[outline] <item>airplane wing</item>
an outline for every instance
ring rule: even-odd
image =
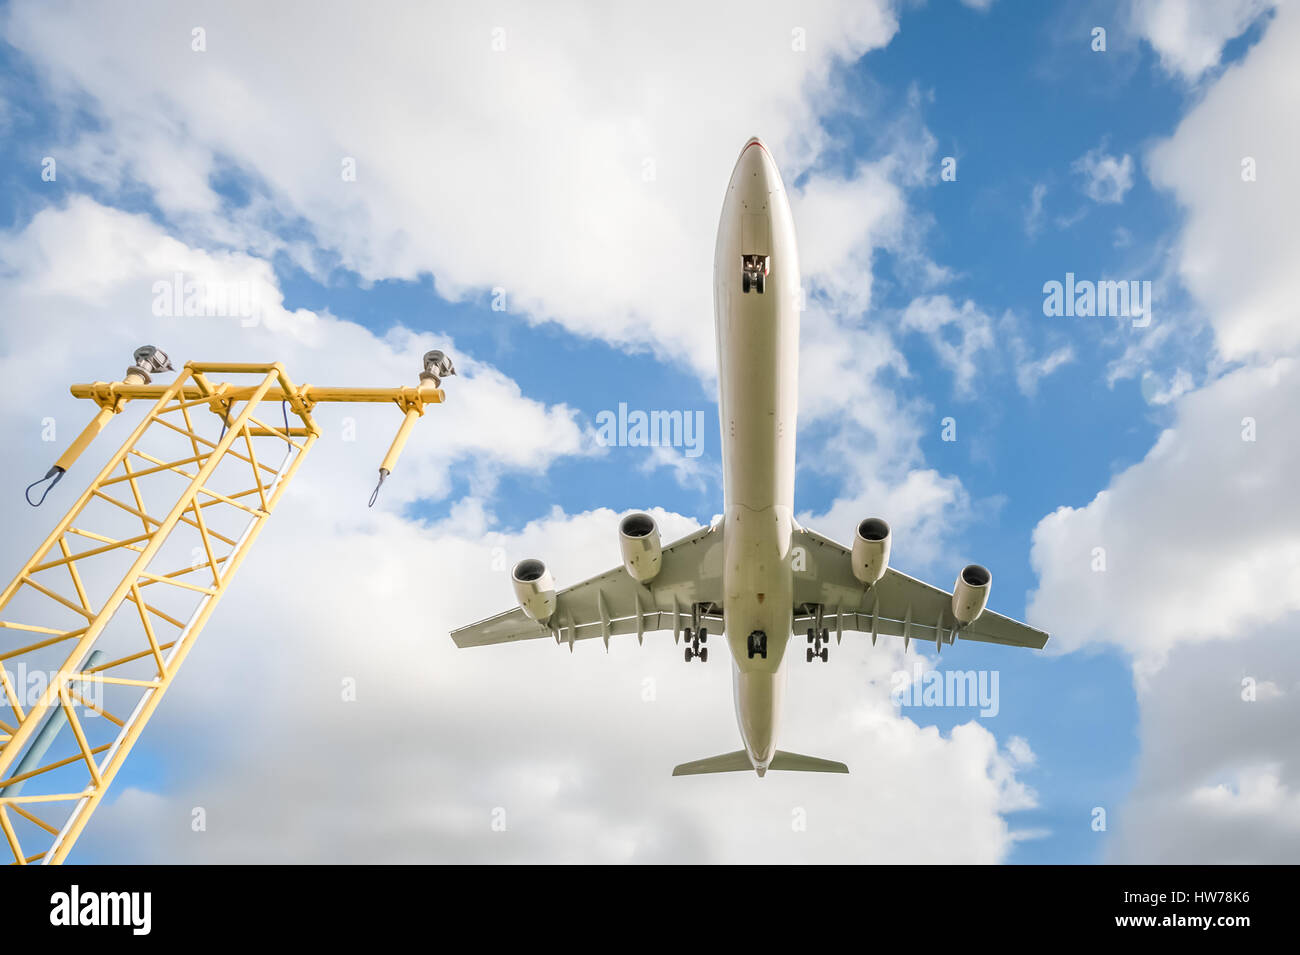
[[[805,605],[822,606],[822,626],[836,632],[837,642],[845,630],[872,634],[873,644],[878,634],[935,642],[937,648],[954,642],[954,638],[1040,649],[1046,644],[1049,634],[987,609],[970,625],[961,629],[952,614],[950,593],[889,568],[882,579],[868,590],[853,576],[849,549],[811,530],[796,529],[792,546],[803,550],[795,554],[794,593],[796,633],[815,625],[816,617]]]
[[[662,569],[648,586],[635,581],[622,566],[557,592],[556,610],[550,622],[555,629],[529,619],[519,607],[451,632],[451,637],[458,647],[473,647],[553,636],[557,643],[568,642],[571,651],[575,640],[601,637],[607,646],[611,635],[636,633],[639,642],[646,632],[671,630],[676,635],[691,624],[693,604],[711,604],[713,612],[702,613],[701,620],[717,621],[717,631],[721,632],[722,578],[722,523],[694,532],[663,549]]]

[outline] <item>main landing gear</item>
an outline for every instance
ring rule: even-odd
[[[807,641],[810,645],[806,651],[806,661],[810,663],[815,659],[819,659],[823,662],[828,662],[829,646],[829,629],[818,629],[810,628],[807,632]]]
[[[752,631],[747,638],[747,652],[750,659],[759,656],[765,660],[767,657],[767,634],[763,631]]]
[[[688,644],[685,649],[685,661],[689,664],[694,658],[700,660],[700,662],[707,663],[708,657],[708,648],[702,645],[707,641],[708,632],[706,628],[701,627],[696,629],[684,628],[682,634]]]

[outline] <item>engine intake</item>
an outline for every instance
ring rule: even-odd
[[[543,562],[537,559],[530,558],[519,561],[512,570],[512,583],[516,597],[521,608],[530,619],[546,624],[555,612],[556,604],[556,592],[554,580]]]
[[[662,565],[662,553],[660,533],[656,523],[650,515],[640,512],[635,512],[624,517],[619,526],[619,540],[624,567],[630,576],[640,583],[647,583],[657,577]]]
[[[953,590],[952,607],[954,616],[961,626],[969,625],[979,618],[986,607],[991,587],[991,572],[986,568],[977,564],[971,564],[963,568],[959,574]]]
[[[878,518],[869,518],[859,522],[851,551],[852,572],[856,578],[866,586],[872,586],[882,578],[887,570],[891,545],[891,533],[889,525],[883,520]]]

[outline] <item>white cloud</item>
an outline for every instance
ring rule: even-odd
[[[1086,153],[1072,164],[1072,169],[1084,177],[1083,189],[1090,198],[1099,203],[1108,204],[1122,204],[1125,193],[1133,186],[1133,161],[1129,153],[1118,158],[1105,152],[1105,143]]]
[[[828,296],[838,312],[850,314],[865,312],[871,305],[873,288],[871,267],[875,252],[881,247],[900,249],[906,238],[907,206],[901,187],[890,177],[889,162],[860,165],[851,178],[816,176],[791,198],[795,219],[799,227],[799,255],[803,282]]]
[[[1030,619],[1051,627],[1059,649],[1072,649],[1094,641],[1112,642],[1134,655],[1147,668],[1157,667],[1171,648],[1180,643],[1247,636],[1251,625],[1266,624],[1300,607],[1300,509],[1291,492],[1291,477],[1300,465],[1300,449],[1288,437],[1289,409],[1300,400],[1300,367],[1289,357],[1262,368],[1242,369],[1178,398],[1172,405],[1176,418],[1141,463],[1124,470],[1084,508],[1063,507],[1042,521],[1035,532],[1032,559],[1041,583],[1029,606]],[[1242,440],[1248,418],[1254,421],[1258,440]],[[1104,548],[1105,571],[1093,571],[1097,548]]]
[[[1280,8],[1258,44],[1214,82],[1169,139],[1150,151],[1147,168],[1153,184],[1171,190],[1186,213],[1175,250],[1179,278],[1209,321],[1217,354],[1208,357],[1208,381],[1194,388],[1195,374],[1179,367],[1168,381],[1151,374],[1142,391],[1170,422],[1141,462],[1124,468],[1085,506],[1059,508],[1035,529],[1032,559],[1041,581],[1029,604],[1029,620],[1051,629],[1058,651],[1108,643],[1132,656],[1141,711],[1141,752],[1134,791],[1119,816],[1108,850],[1113,862],[1291,862],[1300,850],[1300,771],[1292,732],[1298,695],[1282,690],[1300,685],[1300,658],[1293,637],[1300,615],[1300,509],[1293,489],[1300,453],[1293,438],[1294,409],[1300,402],[1300,335],[1291,319],[1300,290],[1294,263],[1300,251],[1290,220],[1300,195],[1289,173],[1242,181],[1242,159],[1253,156],[1263,169],[1290,168],[1300,151],[1295,124],[1281,122],[1298,74],[1293,51],[1300,36],[1300,13],[1290,4]],[[1219,39],[1211,57],[1190,46],[1179,54],[1189,76],[1217,60]],[[1247,679],[1260,687],[1252,701],[1243,692]]]
[[[807,168],[826,139],[816,120],[835,68],[887,43],[897,27],[891,3],[846,1],[814,6],[775,2],[748,6],[739,18],[730,7],[680,3],[647,18],[640,8],[596,8],[576,2],[543,11],[523,2],[487,10],[399,5],[374,18],[320,17],[309,3],[275,17],[257,16],[259,3],[230,4],[206,10],[207,52],[190,50],[191,14],[164,2],[125,18],[93,4],[13,4],[5,12],[4,37],[33,60],[66,105],[87,108],[104,127],[68,145],[60,177],[144,183],[165,215],[191,235],[258,247],[254,229],[301,219],[321,247],[367,280],[433,274],[439,293],[454,300],[503,287],[511,310],[619,345],[649,347],[710,374],[713,364],[710,266],[721,188],[743,142],[761,132],[779,157],[788,182]],[[210,185],[210,174],[229,166],[253,180],[253,207],[232,213]],[[356,160],[356,181],[342,180],[344,158]],[[669,69],[652,68],[667,48],[676,51]],[[751,69],[753,50],[768,50],[762,71]]]
[[[980,373],[982,357],[994,346],[993,319],[969,299],[957,306],[947,294],[915,298],[903,312],[901,322],[904,329],[920,332],[925,336],[942,364],[953,372],[955,389],[958,395],[968,397],[973,394],[976,375]]]
[[[848,176],[813,176],[792,197],[795,218],[800,225],[800,265],[809,301],[801,317],[800,382],[801,467],[832,476],[840,486],[836,498],[823,513],[802,513],[800,520],[836,539],[849,540],[852,527],[868,513],[886,516],[894,531],[896,555],[918,572],[942,554],[948,535],[968,519],[969,500],[960,480],[926,467],[919,441],[931,411],[923,402],[908,399],[889,379],[908,380],[911,372],[895,340],[896,322],[873,308],[873,263],[879,250],[888,250],[898,268],[920,287],[942,284],[953,276],[926,256],[920,242],[928,224],[909,208],[904,189],[922,184],[936,147],[932,136],[910,114],[883,133],[892,150],[874,162],[858,164]],[[815,436],[816,443],[804,440],[805,432]]]
[[[1039,382],[1061,367],[1076,360],[1073,346],[1066,345],[1056,349],[1042,358],[1036,359],[1022,358],[1016,369],[1017,384],[1021,392],[1029,397],[1036,394]]]
[[[180,752],[217,719],[239,744],[213,748],[200,771],[172,773],[181,782],[165,796],[127,791],[100,811],[85,839],[86,850],[122,861],[594,861],[999,860],[1013,844],[1004,815],[1036,804],[1017,774],[1019,765],[981,725],[963,724],[946,737],[893,714],[889,676],[902,662],[901,648],[849,643],[834,673],[794,672],[785,738],[790,746],[847,759],[857,772],[833,787],[807,777],[673,779],[672,764],[736,746],[727,667],[684,665],[668,634],[614,641],[607,655],[598,641],[583,642],[573,654],[549,641],[460,652],[446,636],[450,627],[509,605],[505,574],[493,574],[500,587],[482,587],[485,572],[499,555],[544,554],[562,582],[608,567],[616,551],[614,511],[550,515],[513,534],[497,533],[472,514],[423,528],[388,517],[371,534],[322,532],[328,509],[310,505],[282,511],[276,535],[314,553],[311,593],[254,576],[223,606],[150,729],[151,746],[173,765],[188,764]],[[260,563],[283,560],[285,545],[263,541]],[[747,811],[738,812],[721,797],[744,785]],[[188,831],[193,806],[207,811],[207,831]],[[339,681],[355,680],[357,703],[340,702]],[[680,533],[684,519],[657,512],[668,534]],[[506,832],[490,828],[497,809],[505,811]],[[288,647],[267,644],[267,632],[284,633]],[[808,820],[806,832],[792,829],[793,812]]]
[[[1164,71],[1190,82],[1198,80],[1206,71],[1218,66],[1224,45],[1241,34],[1260,16],[1275,6],[1274,0],[1134,0],[1130,12],[1131,21],[1136,32],[1148,41],[1159,56]]]
[[[1230,361],[1272,355],[1300,348],[1300,325],[1293,320],[1297,291],[1294,263],[1300,259],[1300,232],[1294,228],[1294,210],[1300,207],[1300,183],[1293,174],[1300,156],[1300,125],[1279,119],[1292,114],[1300,70],[1293,52],[1300,43],[1300,10],[1294,4],[1281,7],[1261,39],[1242,63],[1226,71],[1206,93],[1203,100],[1182,120],[1173,136],[1149,151],[1146,168],[1154,185],[1171,191],[1188,216],[1176,250],[1177,275],[1206,311],[1222,356]],[[1257,181],[1243,181],[1247,159],[1257,168]]]
[[[814,302],[802,315],[800,395],[801,427],[823,439],[816,445],[802,442],[799,466],[834,477],[839,487],[835,500],[821,513],[801,513],[799,520],[835,539],[851,540],[851,529],[868,513],[888,518],[894,533],[896,562],[917,571],[944,553],[943,545],[950,532],[969,518],[969,499],[959,479],[926,467],[919,440],[933,413],[923,402],[910,400],[890,384],[891,376],[907,379],[908,365],[894,342],[886,319],[856,323]]]
[[[7,8],[4,37],[33,60],[62,103],[88,109],[104,126],[68,144],[60,173],[115,185],[143,184],[181,235],[267,253],[280,250],[316,270],[336,262],[368,279],[432,274],[439,295],[472,298],[500,287],[510,310],[633,350],[647,348],[710,379],[715,367],[710,271],[720,192],[742,142],[757,131],[772,145],[792,194],[806,286],[837,314],[823,326],[823,346],[839,354],[858,340],[854,322],[871,304],[873,257],[881,247],[924,289],[950,277],[919,249],[923,224],[907,207],[903,190],[922,184],[935,146],[912,107],[877,131],[882,157],[843,175],[814,168],[835,144],[818,124],[819,111],[835,99],[835,69],[888,42],[898,27],[892,2],[843,2],[814,7],[776,2],[749,7],[739,21],[729,9],[682,4],[648,20],[637,10],[596,10],[576,3],[541,14],[526,4],[435,12],[416,4],[392,8],[383,19],[358,23],[309,15],[255,19],[256,5],[233,4],[208,12],[206,53],[190,50],[190,16],[164,4],[127,22],[90,4],[58,10],[20,3]],[[914,483],[916,425],[901,417],[871,423],[872,437],[904,454],[847,459],[850,473],[884,464],[889,488]],[[250,206],[232,209],[210,186],[214,169],[235,170],[251,182]],[[833,379],[804,389],[829,392],[830,404],[813,395],[800,418],[831,420],[843,407]],[[738,96],[734,76],[750,73],[754,48],[772,51]],[[288,221],[314,241],[285,244],[276,230]],[[670,70],[652,69],[666,48],[679,51]],[[341,180],[342,158],[356,159],[356,182]],[[946,519],[936,512],[924,518],[937,535]],[[956,481],[934,475],[935,485],[959,489]],[[675,467],[679,481],[700,478]]]
[[[1166,385],[1156,373],[1149,371],[1144,374],[1141,380],[1141,390],[1144,398],[1153,405],[1167,405],[1183,394],[1193,389],[1194,383],[1190,372],[1180,368],[1173,375]]]
[[[1114,817],[1114,834],[1108,848],[1109,860],[1123,863],[1287,863],[1300,854],[1300,755],[1295,747],[1293,729],[1300,717],[1300,698],[1279,688],[1300,686],[1300,656],[1292,647],[1300,615],[1290,613],[1269,626],[1252,625],[1242,639],[1176,647],[1158,677],[1139,687],[1141,755],[1133,794],[1121,813]]]
[[[325,433],[144,736],[153,756],[170,768],[167,790],[120,789],[101,807],[82,842],[83,857],[124,861],[910,861],[996,862],[1015,844],[1005,815],[1035,804],[1021,777],[1023,749],[1002,751],[987,728],[963,723],[946,736],[893,713],[889,677],[903,662],[901,647],[846,641],[839,667],[793,674],[786,746],[849,760],[857,772],[843,781],[803,777],[672,779],[674,763],[736,747],[727,667],[684,665],[666,634],[638,649],[634,641],[585,642],[572,655],[548,641],[471,651],[456,651],[448,630],[511,605],[504,569],[523,554],[542,554],[562,583],[577,580],[616,562],[616,512],[598,507],[576,516],[554,511],[513,533],[500,530],[483,490],[499,469],[542,469],[561,455],[587,453],[588,443],[567,408],[532,402],[513,382],[469,355],[455,353],[462,375],[447,382],[448,404],[430,411],[385,490],[385,506],[368,512],[362,503],[398,420],[392,408],[357,409],[356,442],[339,441],[338,420],[317,409]],[[65,394],[69,379],[117,376],[134,346],[151,339],[178,358],[280,358],[298,379],[321,383],[414,381],[423,349],[448,343],[399,329],[381,340],[362,327],[325,313],[289,312],[267,263],[244,254],[206,252],[177,241],[148,219],[77,199],[0,238],[0,310],[27,320],[3,325],[6,381],[28,399],[0,407],[0,439],[37,474],[54,451],[39,438],[43,416],[56,416],[61,440],[78,427],[87,410]],[[181,269],[201,281],[255,281],[266,311],[256,327],[218,318],[161,318],[151,315],[152,283]],[[19,510],[1,545],[7,566],[18,566],[75,489],[66,483],[44,511]],[[477,468],[481,487],[430,524],[401,519],[397,504],[447,493],[449,470]],[[667,537],[695,526],[687,517],[656,511]],[[746,813],[727,807],[738,785],[746,788]],[[356,682],[356,703],[340,699],[344,679]],[[195,806],[206,812],[206,830],[190,829]],[[792,829],[792,807],[806,814],[807,831]],[[506,810],[506,832],[491,829],[497,808]],[[88,464],[69,473],[71,484],[87,479]]]
[[[1030,203],[1025,214],[1024,226],[1026,234],[1031,237],[1035,236],[1041,231],[1043,222],[1043,204],[1047,191],[1046,185],[1042,183],[1035,183],[1031,191]]]
[[[74,427],[65,417],[89,412],[63,396],[66,382],[52,375],[51,368],[75,368],[79,377],[118,378],[135,346],[152,342],[177,360],[283,360],[298,382],[416,384],[423,350],[439,346],[453,353],[459,374],[443,383],[449,403],[426,414],[437,425],[409,442],[398,473],[383,489],[387,504],[445,496],[453,468],[488,486],[503,469],[542,470],[560,456],[596,453],[596,443],[564,405],[548,407],[522,396],[517,385],[494,368],[456,350],[454,342],[432,334],[417,334],[399,326],[381,339],[360,326],[323,313],[287,310],[270,264],[242,253],[211,253],[179,243],[148,218],[103,207],[86,198],[72,198],[64,207],[43,209],[21,231],[0,237],[0,256],[10,269],[0,286],[0,308],[26,319],[5,324],[6,357],[0,363],[13,387],[57,414],[60,430]],[[324,441],[315,453],[349,476],[340,479],[350,496],[369,483],[400,420],[390,407],[350,407],[345,414],[356,420],[357,440],[341,445]],[[261,308],[255,325],[240,317],[171,317],[154,315],[155,282],[174,282],[177,273],[199,286],[230,286],[244,282]],[[338,428],[344,412],[322,407],[317,414],[325,427]],[[12,407],[11,415],[23,415],[26,409]]]

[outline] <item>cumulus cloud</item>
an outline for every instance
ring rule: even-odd
[[[1142,716],[1139,731],[1141,754],[1133,793],[1116,822],[1107,858],[1120,863],[1293,863],[1300,854],[1300,760],[1291,731],[1300,717],[1300,658],[1293,650],[1293,637],[1300,615],[1291,613],[1268,625],[1253,625],[1241,639],[1175,647],[1159,677],[1139,689]]]
[[[87,410],[63,394],[68,378],[53,374],[54,367],[83,379],[94,368],[102,379],[117,379],[136,345],[156,343],[178,360],[283,360],[299,382],[416,384],[423,350],[440,346],[456,355],[458,375],[445,384],[457,413],[437,416],[437,439],[412,440],[402,461],[403,477],[385,486],[385,500],[392,504],[447,495],[453,467],[489,484],[505,469],[541,470],[561,456],[596,453],[596,443],[565,405],[546,406],[523,396],[518,385],[444,336],[397,327],[383,337],[327,313],[287,309],[270,263],[243,253],[206,251],[182,244],[146,216],[108,208],[81,196],[41,211],[20,231],[0,236],[0,254],[11,270],[0,284],[4,313],[25,318],[5,325],[6,355],[0,362],[14,389],[31,395],[69,431],[72,417]],[[357,439],[316,453],[331,460],[348,494],[373,478],[373,469],[355,460],[365,454],[377,465],[398,424],[390,407],[349,407]],[[156,314],[159,295],[169,300],[177,283],[201,289],[244,288],[256,308],[247,315]],[[318,416],[330,427],[342,427],[339,410],[322,408]],[[10,420],[30,421],[27,407],[9,406]]]
[[[511,605],[505,569],[522,555],[544,553],[561,583],[576,581],[616,562],[616,512],[598,506],[577,515],[554,511],[511,533],[492,515],[491,478],[504,470],[542,470],[562,456],[589,453],[587,437],[569,409],[528,399],[516,384],[472,355],[455,352],[461,375],[447,382],[448,402],[412,438],[379,509],[362,504],[397,420],[391,408],[356,409],[355,441],[342,440],[340,422],[318,408],[324,436],[189,658],[137,752],[170,767],[166,788],[119,788],[99,811],[75,857],[90,861],[809,861],[999,861],[1017,839],[1006,816],[1036,802],[1021,779],[1022,749],[1003,750],[987,728],[968,722],[946,735],[895,715],[889,676],[903,664],[901,647],[846,643],[841,667],[793,677],[788,746],[847,759],[859,772],[830,786],[795,775],[743,781],[749,813],[724,809],[737,778],[672,779],[672,764],[736,746],[727,667],[684,668],[670,638],[580,645],[573,655],[548,640],[475,652],[455,650],[448,630]],[[61,438],[80,424],[86,409],[65,394],[69,379],[117,376],[133,346],[152,339],[180,358],[278,358],[302,381],[413,382],[422,350],[455,344],[399,328],[382,338],[339,316],[283,308],[283,295],[267,262],[243,253],[211,252],[179,241],[150,219],[76,198],[0,238],[0,254],[10,266],[0,281],[0,309],[28,320],[4,324],[4,374],[29,400],[0,407],[0,435],[24,462],[46,463],[52,447],[39,439],[42,417],[55,416]],[[179,271],[201,284],[252,282],[263,307],[255,324],[225,317],[153,315],[154,283]],[[431,522],[403,518],[403,503],[448,496],[450,470],[478,468],[481,486]],[[48,510],[19,512],[0,549],[16,567],[48,529]],[[667,537],[688,532],[693,520],[656,510]],[[89,476],[79,468],[70,473],[53,506]]]
[[[1188,82],[1196,81],[1207,71],[1218,66],[1224,45],[1241,34],[1257,19],[1276,5],[1274,0],[1134,0],[1130,12],[1131,22],[1136,32],[1150,43],[1159,56],[1162,68],[1168,73]]]
[[[1250,626],[1269,623],[1300,607],[1300,512],[1289,491],[1300,452],[1287,436],[1290,410],[1300,398],[1300,368],[1289,357],[1260,368],[1240,369],[1172,402],[1176,417],[1142,462],[1123,471],[1084,508],[1061,508],[1037,525],[1031,558],[1041,583],[1029,606],[1030,621],[1054,619],[1054,643],[1067,650],[1098,641],[1115,643],[1151,669],[1157,668],[1168,651],[1180,643],[1249,636]]]
[[[1007,815],[1036,804],[1019,777],[1020,765],[983,726],[967,722],[946,735],[894,715],[889,675],[903,664],[902,648],[846,643],[839,668],[794,673],[785,738],[791,748],[846,759],[855,773],[832,781],[796,774],[675,779],[668,774],[676,762],[736,748],[727,667],[686,667],[667,633],[613,641],[607,655],[598,641],[584,641],[572,653],[548,640],[465,652],[453,647],[447,629],[509,604],[504,572],[496,589],[481,584],[499,555],[545,553],[563,582],[606,568],[614,560],[616,512],[599,509],[573,516],[556,512],[509,535],[453,518],[425,529],[389,518],[369,535],[326,535],[313,528],[323,511],[298,507],[276,533],[320,549],[314,579],[317,594],[357,594],[353,602],[279,590],[272,578],[245,580],[242,599],[226,603],[149,732],[168,762],[217,718],[239,745],[216,748],[199,772],[176,772],[166,794],[127,790],[100,812],[83,845],[88,857],[132,861],[499,861],[520,862],[997,861],[1013,844]],[[206,809],[207,830],[192,833],[189,820],[194,806]],[[344,677],[355,681],[357,702],[342,703],[338,687]],[[260,634],[289,633],[285,647],[269,648]],[[681,529],[683,518],[658,512],[668,534]],[[265,563],[281,557],[274,544],[259,555]],[[745,812],[728,802],[743,787]]]
[[[648,18],[636,7],[501,5],[488,9],[401,4],[372,17],[320,16],[310,3],[257,18],[256,2],[205,8],[206,51],[190,48],[194,13],[160,2],[127,19],[93,4],[13,4],[4,13],[3,37],[33,61],[68,108],[87,109],[101,126],[62,145],[61,179],[143,186],[182,235],[252,247],[283,245],[271,235],[286,221],[310,232],[317,271],[336,263],[370,280],[432,275],[440,295],[459,300],[502,289],[510,311],[618,345],[649,348],[711,374],[713,363],[710,266],[720,194],[736,155],[749,134],[763,133],[791,181],[810,166],[826,138],[816,119],[836,68],[887,42],[898,27],[890,2],[844,2],[813,6],[777,2],[737,7],[680,3]],[[235,206],[214,187],[216,171],[243,178],[253,199]],[[666,49],[676,51],[669,69],[650,69]],[[762,70],[751,69],[753,50],[769,51]]]
[[[1141,750],[1136,786],[1109,843],[1109,857],[1122,862],[1228,862],[1293,861],[1300,850],[1300,766],[1284,727],[1293,726],[1300,661],[1291,637],[1300,618],[1300,513],[1292,487],[1300,459],[1293,436],[1294,409],[1300,400],[1300,338],[1291,319],[1300,290],[1293,264],[1299,251],[1289,218],[1300,197],[1291,175],[1246,178],[1246,157],[1290,169],[1300,146],[1294,124],[1278,122],[1297,75],[1293,50],[1300,35],[1300,10],[1284,5],[1245,59],[1219,76],[1169,139],[1154,146],[1146,161],[1152,183],[1172,192],[1186,215],[1173,252],[1178,276],[1211,325],[1214,349],[1203,385],[1182,367],[1167,381],[1151,374],[1142,392],[1169,422],[1143,460],[1120,471],[1087,505],[1061,508],[1038,523],[1031,556],[1041,582],[1029,605],[1029,620],[1052,627],[1058,651],[1109,643],[1132,657],[1141,711]],[[1218,30],[1212,56],[1188,40],[1176,61],[1192,76],[1217,60],[1222,39],[1241,31],[1237,25]],[[1194,23],[1209,5],[1180,5]],[[1240,13],[1245,4],[1215,6]]]
[[[1300,160],[1300,126],[1278,119],[1289,114],[1298,77],[1294,52],[1300,41],[1300,12],[1294,4],[1281,7],[1260,40],[1241,64],[1229,69],[1207,90],[1202,101],[1183,119],[1172,137],[1155,145],[1145,163],[1153,184],[1170,192],[1186,211],[1187,221],[1179,236],[1175,257],[1177,275],[1205,310],[1222,357],[1235,361],[1300,349],[1300,326],[1293,319],[1296,296],[1294,263],[1300,258],[1300,232],[1294,228],[1294,210],[1300,206],[1300,183],[1291,172]]]
[[[225,5],[205,11],[206,51],[191,49],[191,17],[162,4],[133,26],[88,4],[56,9],[21,3],[6,8],[3,35],[33,61],[63,108],[86,110],[99,125],[62,143],[61,178],[124,192],[145,189],[178,235],[200,245],[225,244],[261,255],[283,253],[319,275],[341,266],[368,280],[432,275],[438,294],[455,301],[500,292],[509,311],[631,350],[648,349],[711,380],[715,369],[710,270],[719,194],[738,149],[749,135],[760,131],[778,156],[795,208],[807,294],[836,318],[821,323],[824,347],[848,355],[871,302],[874,257],[882,248],[924,288],[951,277],[918,247],[923,224],[908,207],[904,191],[923,183],[935,142],[917,121],[886,126],[879,134],[884,156],[842,174],[823,167],[833,144],[817,118],[833,97],[838,68],[887,43],[898,27],[892,2],[817,5],[775,2],[745,9],[684,7],[647,20],[637,11],[571,5],[542,15],[524,3],[480,11],[399,5],[370,20],[285,14],[243,31],[256,5]],[[905,453],[848,458],[849,470],[888,474],[885,491],[916,481],[916,421],[902,417],[869,425],[873,444]],[[772,51],[742,97],[736,95],[734,76],[748,72],[752,48]],[[836,417],[840,408],[812,396],[801,417],[810,424]],[[924,496],[935,504],[960,497],[958,481],[935,474],[932,480],[952,493]],[[679,481],[698,487],[699,468],[669,460]],[[249,198],[235,203],[214,185],[233,177]],[[648,69],[667,48],[680,51],[669,71]],[[939,512],[923,515],[935,541],[947,518]],[[861,431],[855,419],[841,445],[857,451]]]

